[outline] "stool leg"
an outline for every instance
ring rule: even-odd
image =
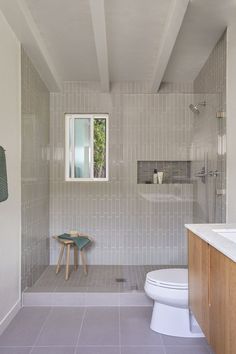
[[[59,272],[62,259],[64,251],[65,245],[63,244],[61,244],[61,247],[59,255],[58,262],[56,269],[56,274],[58,274],[58,272]]]
[[[80,251],[82,263],[85,275],[86,273],[86,276],[88,272],[87,271],[86,256],[84,250],[82,250]]]
[[[69,276],[70,259],[70,244],[67,244],[66,249],[67,247],[66,252],[66,272],[65,279],[68,280]]]
[[[74,270],[77,270],[78,268],[78,250],[77,246],[74,246]]]

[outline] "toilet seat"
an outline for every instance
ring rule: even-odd
[[[188,270],[186,269],[177,269],[171,268],[169,269],[162,269],[149,272],[146,276],[146,281],[150,284],[154,286],[157,286],[167,288],[175,289],[184,290],[188,289]]]

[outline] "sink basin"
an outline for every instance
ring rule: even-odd
[[[229,240],[230,240],[236,243],[236,229],[215,229],[211,230],[213,231]]]

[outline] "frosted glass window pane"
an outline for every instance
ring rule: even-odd
[[[91,142],[90,138],[91,124],[91,118],[79,118],[74,120],[74,178],[87,178],[91,177],[90,170],[91,172]]]
[[[72,170],[73,152],[72,148],[73,144],[73,121],[74,120],[70,119],[69,124],[69,144],[70,148],[69,153],[69,176],[72,177]]]

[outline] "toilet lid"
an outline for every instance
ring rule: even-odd
[[[178,288],[188,288],[188,270],[186,269],[176,269],[172,268],[170,269],[162,269],[149,272],[146,276],[147,281],[155,285]]]

